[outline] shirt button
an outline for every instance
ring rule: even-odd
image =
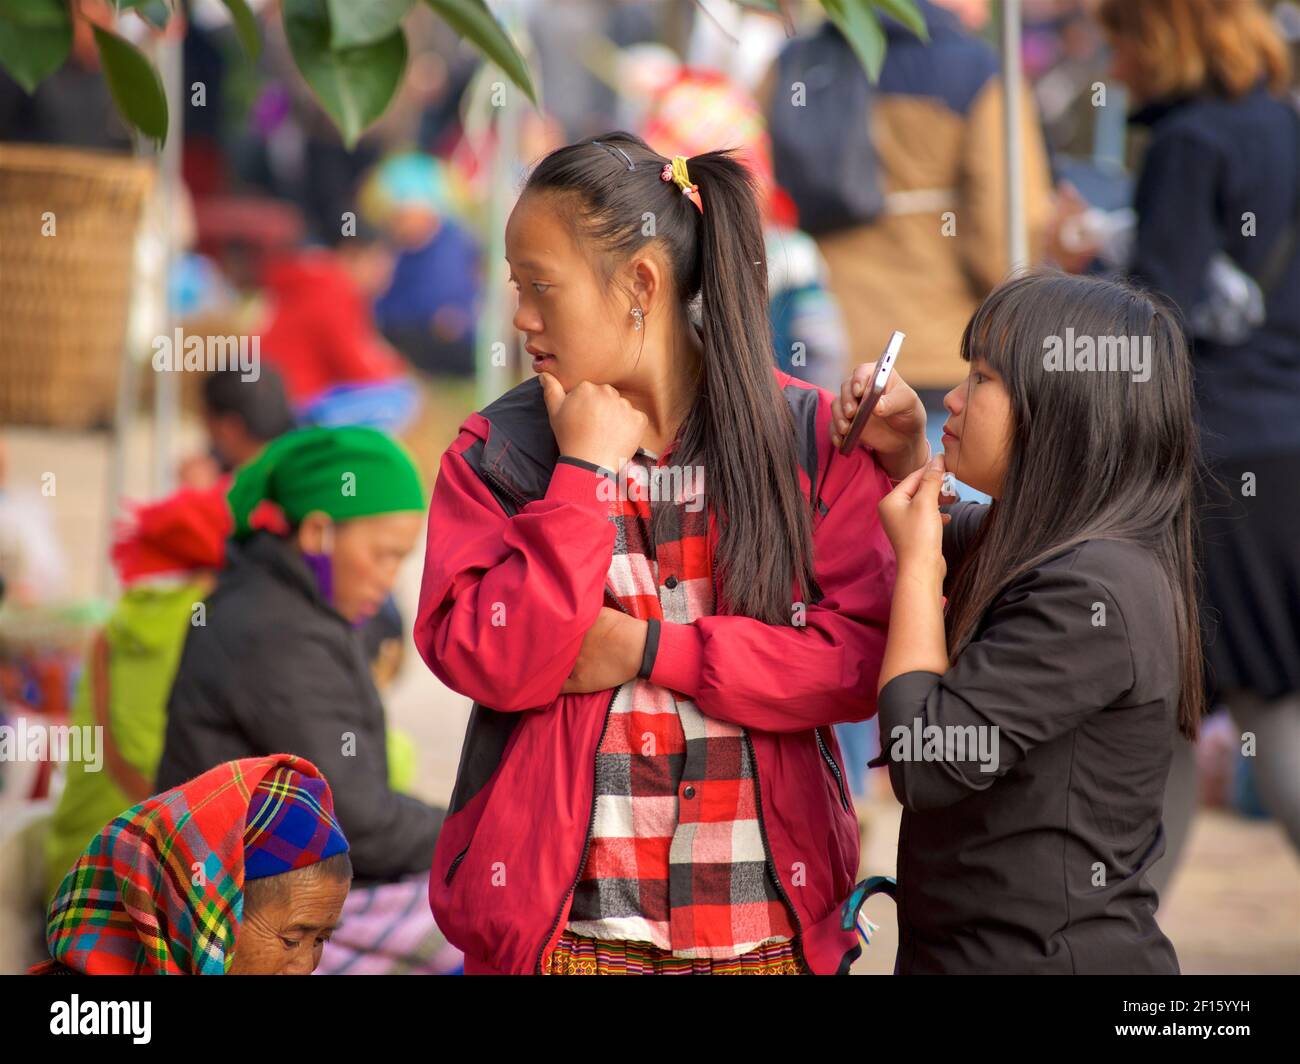
[[[667,577],[664,583],[665,587],[671,590],[677,586],[678,580],[674,574]]]
[[[687,785],[683,791],[683,797],[687,799],[693,799],[695,795],[695,790],[693,786]]]

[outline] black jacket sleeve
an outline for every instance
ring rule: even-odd
[[[1034,569],[1005,592],[992,607],[977,638],[970,642],[945,674],[917,671],[894,677],[878,695],[882,753],[872,764],[887,764],[894,793],[906,808],[916,811],[947,806],[989,786],[1024,758],[1030,750],[1063,734],[1123,697],[1133,687],[1135,675],[1126,623],[1112,596],[1097,579],[1060,566]],[[943,746],[925,751],[924,738],[930,725],[943,730],[930,732]]]

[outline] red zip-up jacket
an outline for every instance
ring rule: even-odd
[[[421,655],[443,683],[474,700],[448,813],[438,840],[430,881],[430,905],[440,928],[466,955],[466,973],[534,973],[560,938],[590,841],[596,756],[615,691],[560,694],[601,607],[616,530],[596,489],[601,473],[560,462],[538,379],[533,377],[468,419],[443,458],[431,505],[425,568],[414,638]],[[855,932],[840,929],[840,907],[854,888],[860,837],[831,724],[868,719],[873,713],[895,570],[894,555],[877,517],[877,503],[892,485],[865,448],[840,457],[829,442],[831,394],[774,370],[778,386],[794,417],[802,486],[813,510],[814,573],[821,597],[806,605],[806,625],[783,628],[740,616],[710,616],[688,624],[663,623],[650,680],[692,699],[705,714],[745,726],[752,745],[758,781],[759,813],[770,869],[795,918],[797,947],[813,973],[844,973],[860,951]]]

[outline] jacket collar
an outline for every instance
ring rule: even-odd
[[[321,595],[314,575],[298,551],[289,540],[260,529],[243,541],[231,543],[231,568],[247,566],[260,569],[305,598],[317,609],[347,625],[347,621]]]
[[[1168,115],[1196,103],[1228,99],[1208,92],[1197,94],[1184,94],[1154,99],[1136,108],[1130,113],[1128,121],[1134,125],[1153,126]],[[1267,83],[1263,79],[1241,97],[1242,101],[1249,100],[1268,93]]]
[[[514,387],[482,410],[481,415],[491,424],[484,445],[482,469],[484,475],[514,497],[521,504],[543,498],[559,454],[544,401],[540,378],[534,377]]]
[[[1128,120],[1130,124],[1151,127],[1168,115],[1192,103],[1197,98],[1183,95],[1152,100],[1138,107],[1131,112]]]

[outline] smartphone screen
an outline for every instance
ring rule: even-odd
[[[848,455],[857,444],[871,414],[883,393],[890,374],[898,356],[905,334],[900,331],[894,331],[877,365],[876,371],[867,390],[860,399],[858,408],[849,430],[839,449],[841,455]]]

